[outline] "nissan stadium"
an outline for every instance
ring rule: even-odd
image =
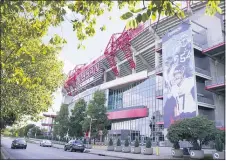
[[[62,89],[63,97],[63,103],[69,105],[69,111],[73,108],[77,100],[82,98],[88,103],[92,98],[95,91],[100,90],[105,92],[108,118],[111,122],[111,128],[108,132],[108,137],[118,138],[119,136],[123,141],[128,134],[133,142],[137,136],[141,141],[145,141],[150,136],[154,142],[167,143],[167,129],[173,121],[183,118],[190,118],[199,115],[206,115],[209,119],[214,121],[217,128],[224,129],[225,125],[225,41],[225,9],[224,0],[220,4],[223,13],[212,16],[205,15],[205,9],[206,3],[200,2],[191,4],[192,14],[188,17],[182,20],[174,16],[162,18],[158,24],[157,30],[155,33],[156,23],[148,22],[139,26],[135,29],[125,30],[118,34],[113,34],[104,52],[104,54],[89,64],[77,66],[68,74],[68,78]]]

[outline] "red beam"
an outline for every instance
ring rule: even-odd
[[[110,112],[106,113],[108,114],[108,119],[111,120],[123,119],[130,118],[138,118],[147,117],[148,115],[148,108],[138,108],[134,109],[131,109],[118,111]]]
[[[221,46],[226,44],[224,43],[226,42],[222,42],[222,43],[215,45],[214,46],[202,51],[204,53],[211,50]]]
[[[225,84],[216,84],[218,85],[214,85],[206,86],[205,89],[208,89],[206,90],[218,87],[225,86]]]
[[[162,99],[164,97],[162,96],[156,96],[157,99]]]

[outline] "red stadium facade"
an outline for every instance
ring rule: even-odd
[[[213,120],[218,128],[224,129],[225,125],[224,120],[225,107],[224,103],[225,99],[225,76],[224,69],[225,51],[223,50],[225,46],[222,30],[225,23],[223,15],[216,15],[212,17],[205,16],[205,3],[199,2],[190,6],[193,13],[190,17],[186,17],[189,23],[189,26],[185,24],[185,19],[183,22],[176,17],[167,17],[160,20],[158,24],[148,22],[139,26],[135,29],[125,30],[121,33],[117,33],[112,35],[106,47],[103,55],[89,64],[76,66],[69,74],[62,90],[64,97],[64,103],[69,105],[69,110],[72,109],[75,103],[79,98],[83,98],[87,103],[91,100],[95,91],[100,90],[104,91],[106,96],[106,104],[108,117],[112,123],[107,137],[119,138],[120,137],[123,141],[128,135],[132,141],[138,136],[143,143],[148,137],[152,138],[153,142],[161,142],[161,145],[168,145],[166,134],[168,125],[179,116],[183,118],[190,117],[197,115],[205,115],[211,120]],[[179,88],[179,84],[183,84],[190,81],[184,88],[189,87],[187,91]],[[188,100],[192,100],[193,109],[189,109]],[[188,26],[188,30],[180,30],[183,25]],[[215,28],[211,27],[210,19],[215,24]],[[178,60],[183,63],[174,67]],[[191,70],[186,69],[189,61]],[[181,111],[174,112],[177,106]],[[220,6],[223,10],[224,4],[220,2]],[[178,81],[178,89],[178,92],[175,85]],[[170,40],[171,46],[167,46]],[[187,53],[186,58],[183,54]],[[153,30],[157,27],[157,31]],[[169,35],[166,40],[167,33]],[[189,43],[185,42],[189,39]],[[181,39],[179,35],[182,34]]]

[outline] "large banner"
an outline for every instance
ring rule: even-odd
[[[164,79],[163,84],[163,95],[164,117],[164,127],[167,128],[176,120],[186,118],[190,118],[196,116],[196,112],[197,104],[196,106],[195,79],[195,67],[194,62],[193,43],[191,27],[189,22],[184,22],[176,28],[165,35],[162,40],[163,60],[163,75]]]

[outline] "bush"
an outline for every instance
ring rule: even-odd
[[[121,146],[121,142],[119,138],[117,141],[117,146]]]
[[[138,138],[136,138],[135,143],[135,147],[139,147],[139,143]]]
[[[197,116],[197,117],[182,119],[184,120],[177,121],[169,127],[167,137],[171,143],[175,144],[174,147],[178,147],[177,142],[184,139],[190,142],[193,146],[193,150],[200,150],[202,149],[202,145],[207,144],[214,139],[216,132],[216,130],[214,122],[210,120],[203,116]]]
[[[113,143],[112,138],[110,138],[109,143],[108,145],[111,146],[113,146]]]
[[[220,137],[218,135],[215,141],[215,147],[217,151],[222,152],[223,150],[223,144]]]
[[[151,139],[149,137],[146,144],[146,148],[151,148],[152,144],[151,143]]]
[[[174,142],[173,144],[173,148],[176,149],[180,149],[180,147],[179,142]]]
[[[126,146],[124,147],[128,147],[129,146],[129,142],[128,137],[125,141],[124,145]]]

